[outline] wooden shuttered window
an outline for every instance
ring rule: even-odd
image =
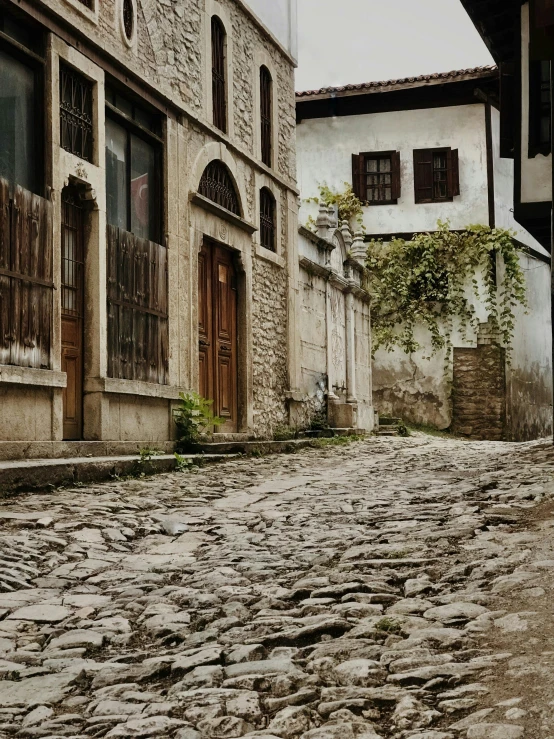
[[[267,67],[263,66],[260,69],[260,114],[261,136],[261,156],[263,163],[270,167],[272,166],[272,80],[271,75]]]
[[[51,349],[53,285],[52,246],[52,203],[16,185],[11,199],[7,180],[0,179],[0,363],[38,369],[51,369],[52,363]]]
[[[499,66],[500,84],[500,156],[503,158],[514,158],[514,151],[516,134],[515,129],[516,83],[514,62],[501,62]]]
[[[395,204],[401,196],[400,152],[395,151],[386,151],[384,152],[371,152],[352,155],[352,179],[354,192],[361,201],[369,205]]]
[[[529,157],[535,157],[538,153],[546,156],[551,153],[551,94],[550,61],[530,61],[529,66],[529,149],[528,153]]]
[[[453,150],[449,148],[439,148],[435,149],[417,149],[413,151],[415,203],[429,203],[451,201],[453,197],[460,194],[459,173],[459,161],[458,150]]]
[[[223,25],[221,21],[217,16],[213,16],[211,20],[212,64],[212,89],[213,121],[214,125],[222,131],[227,132],[226,66],[226,33]]]
[[[159,384],[168,384],[168,289],[167,249],[163,246],[136,236],[117,227],[107,225],[108,260],[108,376],[120,379],[136,380]]]

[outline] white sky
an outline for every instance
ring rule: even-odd
[[[490,64],[493,60],[462,6],[459,0],[298,0],[299,64],[296,74],[296,91],[370,81],[392,79]]]

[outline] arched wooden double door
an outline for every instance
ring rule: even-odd
[[[237,332],[237,276],[232,252],[217,244],[204,240],[199,256],[199,392],[203,397],[213,400],[213,411],[226,422],[216,430],[229,433],[238,431]]]

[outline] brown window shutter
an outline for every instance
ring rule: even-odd
[[[366,193],[364,193],[363,182],[363,175],[364,157],[360,154],[352,154],[352,185],[354,193],[360,200],[365,201],[366,199]]]
[[[460,194],[459,177],[459,167],[458,150],[450,150],[447,151],[447,191],[448,197],[453,197]]]
[[[401,184],[400,161],[400,152],[397,151],[392,154],[391,159],[392,181],[392,199],[397,200],[401,197]]]
[[[414,179],[415,203],[422,203],[431,202],[433,198],[433,149],[417,149],[413,151],[414,169]]]
[[[516,87],[515,70],[515,64],[512,62],[501,62],[500,67],[500,156],[503,158],[514,158],[515,132],[514,124],[515,114]]]

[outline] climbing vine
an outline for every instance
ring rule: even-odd
[[[478,330],[479,322],[475,309],[475,302],[484,301],[492,330],[497,332],[509,355],[512,343],[515,322],[514,309],[517,305],[527,307],[525,281],[512,231],[479,225],[468,226],[464,231],[451,231],[449,222],[437,221],[437,232],[416,234],[410,242],[399,238],[385,244],[380,240],[372,240],[368,245],[367,267],[369,271],[369,290],[372,298],[374,351],[381,347],[389,351],[397,347],[410,354],[422,348],[414,336],[416,326],[426,326],[431,336],[432,355],[442,349],[447,348],[447,362],[451,352],[451,337],[455,322],[465,336],[469,327]],[[497,287],[495,254],[500,255],[504,266],[502,284]]]
[[[317,203],[323,202],[328,206],[332,205],[337,206],[339,223],[346,220],[350,225],[356,224],[355,230],[359,230],[365,234],[365,228],[363,220],[363,206],[362,202],[355,194],[350,183],[344,182],[345,188],[342,192],[332,190],[326,185],[318,185],[319,197],[309,198],[304,201],[308,203],[312,202]],[[308,227],[315,227],[315,222],[312,216],[308,220]]]

